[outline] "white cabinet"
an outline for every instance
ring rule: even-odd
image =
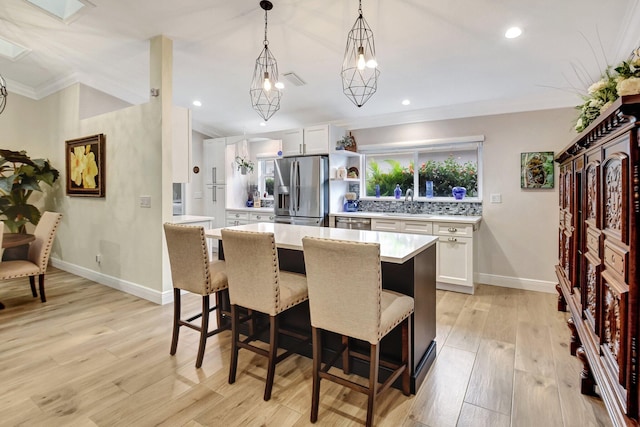
[[[226,138],[215,138],[213,139],[207,139],[203,141],[203,153],[204,177],[206,185],[224,185],[226,181],[225,159],[226,151]]]
[[[371,218],[371,230],[379,231],[434,235],[438,236],[436,263],[436,276],[437,288],[467,293],[474,293],[474,263],[476,258],[475,249],[476,243],[473,238],[474,230],[473,224],[401,219],[385,218]]]
[[[226,226],[231,226],[244,225],[249,223],[249,212],[242,211],[226,210]]]
[[[190,110],[185,108],[174,106],[172,110],[172,175],[174,183],[189,183],[191,174],[191,147],[192,143],[191,122],[191,114]]]
[[[437,243],[436,270],[436,281],[440,284],[447,284],[468,287],[473,293],[473,238],[469,237],[450,237],[440,236]],[[440,285],[439,288],[454,290],[463,290],[460,288],[454,288]]]
[[[282,134],[282,152],[284,157],[303,155],[326,155],[335,148],[336,141],[344,135],[344,130],[332,125],[320,125],[299,129],[286,130]]]
[[[364,169],[362,154],[344,150],[331,151],[329,155],[330,181],[330,213],[344,212],[344,194],[349,191],[349,183],[359,183]],[[342,179],[337,177],[337,169],[343,167],[347,170],[353,167],[358,168],[358,178],[350,178]]]
[[[283,157],[295,156],[303,154],[303,142],[304,138],[303,133],[303,129],[290,129],[292,130],[287,130],[282,133],[282,153]]]

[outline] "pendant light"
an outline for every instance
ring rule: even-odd
[[[344,94],[358,107],[363,106],[377,90],[377,81],[380,73],[376,59],[375,48],[373,33],[363,16],[362,9],[361,0],[359,0],[359,7],[358,11],[359,15],[348,35],[341,74]]]
[[[261,8],[265,11],[265,23],[264,48],[256,60],[250,92],[251,99],[253,107],[266,122],[280,108],[281,92],[281,86],[278,82],[278,70],[277,63],[268,46],[267,33],[267,12],[273,8],[272,2],[263,0],[259,3]]]
[[[0,74],[0,115],[4,110],[6,105],[8,92],[7,91],[6,82],[2,76]]]

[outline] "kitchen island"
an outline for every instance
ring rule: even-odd
[[[436,355],[436,297],[435,293],[436,251],[437,236],[410,234],[399,234],[371,231],[342,229],[269,223],[257,223],[227,228],[239,230],[274,233],[281,269],[301,273],[305,273],[302,242],[302,238],[306,236],[362,242],[376,242],[380,244],[382,267],[382,287],[414,297],[415,311],[410,325],[411,367],[411,392],[415,393],[420,387]],[[396,362],[401,358],[401,341],[400,330],[397,328],[381,341],[381,358]],[[310,331],[308,304],[301,304],[289,310],[283,320],[289,327]],[[355,358],[353,368],[356,373],[367,377],[368,365]],[[349,277],[359,274],[347,265],[335,267],[344,270],[344,285],[349,286]],[[206,237],[221,239],[221,228],[206,231]],[[339,348],[340,338],[335,336],[326,339],[330,346],[335,343],[334,348]],[[384,381],[389,373],[383,368],[380,373],[380,380]],[[219,240],[219,255],[222,259],[224,254],[221,240]],[[307,357],[311,356],[311,346],[302,353]],[[247,260],[247,268],[251,267],[251,260]],[[287,347],[286,341],[282,343],[283,347]]]

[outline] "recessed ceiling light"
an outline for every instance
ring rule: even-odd
[[[403,103],[401,104],[405,106],[410,105],[411,101],[409,99],[405,99],[401,102]]]
[[[86,11],[85,7],[94,7],[96,6],[86,0],[24,0],[39,8],[48,14],[66,23],[70,23]]]
[[[265,122],[261,122],[260,125],[260,126],[265,127],[266,125],[266,123]]]
[[[522,30],[518,27],[510,27],[505,33],[505,37],[510,39],[519,37],[522,33]]]
[[[281,82],[279,81],[275,83],[275,87],[278,89],[284,89],[285,85]]]
[[[201,107],[202,105],[201,101],[197,100],[194,100],[192,104],[197,107]]]
[[[5,57],[13,61],[15,61],[30,52],[30,49],[24,47],[0,37],[0,55]]]

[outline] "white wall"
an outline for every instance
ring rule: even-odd
[[[553,292],[555,283],[554,266],[557,262],[558,181],[553,190],[524,190],[520,188],[520,153],[532,151],[559,151],[576,136],[571,124],[575,119],[575,109],[550,110],[401,125],[351,131],[359,144],[373,144],[415,140],[485,135],[483,159],[483,221],[477,234],[479,244],[478,281],[483,283]],[[489,203],[491,193],[501,193],[502,204]]]

